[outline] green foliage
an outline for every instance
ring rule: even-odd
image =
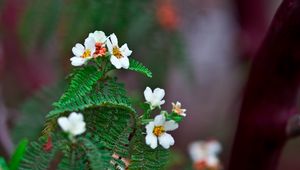
[[[20,162],[22,159],[24,155],[26,148],[28,144],[28,140],[25,139],[21,141],[17,147],[9,163],[9,170],[17,170],[19,166]]]
[[[94,143],[95,139],[91,139],[87,134],[86,138],[84,137],[80,137],[76,142],[76,144],[72,144],[64,150],[63,151],[64,154],[60,163],[58,166],[60,170],[70,170],[68,169],[77,170],[88,169],[95,170],[106,169],[111,166],[110,162],[109,162],[111,158],[111,153],[105,149],[103,144],[98,142],[99,143]]]
[[[95,109],[85,112],[87,122],[92,122],[87,125],[88,130],[92,133],[99,135],[99,136],[105,144],[106,147],[113,153],[117,154],[122,157],[129,158],[129,136],[133,130],[132,127],[133,122],[131,122],[131,117],[126,110],[122,109],[114,108],[103,108],[95,110]]]
[[[87,67],[80,68],[74,72],[73,76],[72,74],[72,79],[68,88],[64,94],[62,96],[57,103],[53,104],[58,107],[64,105],[65,105],[71,102],[75,99],[80,98],[90,92],[97,81],[103,76],[103,72],[95,67],[93,66],[85,66]]]
[[[139,72],[150,78],[152,77],[152,72],[146,67],[141,63],[134,59],[130,58],[130,67],[127,69],[132,70],[138,72]]]
[[[169,151],[165,149],[163,149],[160,145],[158,148],[154,149],[150,148],[145,142],[145,137],[142,133],[141,126],[137,131],[135,136],[134,137],[131,142],[132,148],[131,165],[130,163],[129,170],[151,170],[158,169],[160,170],[165,169],[166,163],[168,162],[169,156]]]
[[[111,153],[104,149],[104,147],[99,146],[100,143],[96,143],[98,144],[98,146],[97,146],[91,141],[85,138],[80,138],[79,143],[82,143],[82,148],[86,154],[90,165],[91,169],[95,170],[106,169],[111,166],[110,162],[111,158]]]
[[[7,165],[6,162],[3,157],[0,157],[0,169],[3,170],[9,170]]]
[[[165,114],[166,118],[169,120],[173,120],[178,123],[182,121],[184,117],[174,112],[171,112],[171,114]]]
[[[130,100],[127,96],[123,84],[117,83],[115,79],[111,78],[107,78],[102,81],[102,83],[96,85],[92,91],[84,96],[76,98],[71,97],[67,99],[68,101],[59,105],[47,115],[46,126],[45,124],[44,134],[46,134],[53,130],[55,127],[56,122],[55,121],[60,115],[67,112],[80,111],[91,108],[106,107],[111,107],[124,109],[130,113],[135,113],[135,110],[132,108]],[[73,79],[76,79],[75,75]]]
[[[27,148],[25,154],[24,158],[22,160],[21,164],[19,168],[21,170],[41,170],[48,169],[48,168],[56,153],[59,149],[59,144],[61,144],[65,141],[61,140],[53,140],[53,147],[51,150],[47,151],[44,150],[43,147],[46,142],[47,144],[47,137],[42,137],[37,141],[31,142]]]
[[[44,104],[38,104],[43,109],[30,109],[24,114],[26,122],[32,122],[32,117],[43,116],[47,113],[43,134],[37,141],[31,143],[27,149],[23,160],[20,169],[59,169],[63,170],[102,169],[126,169],[123,159],[114,157],[115,154],[121,157],[131,160],[131,169],[163,169],[168,156],[168,151],[160,147],[153,149],[146,145],[141,123],[146,120],[141,120],[132,106],[132,100],[127,95],[124,85],[117,82],[115,78],[109,77],[107,73],[115,68],[109,62],[109,56],[106,56],[104,66],[101,58],[90,60],[88,64],[77,68],[68,77],[70,82],[68,87],[58,101],[53,104],[53,108],[49,108],[49,101]],[[180,52],[182,44],[175,42],[182,42],[172,33],[168,33],[160,28],[156,22],[156,10],[151,1],[129,0],[77,0],[71,1],[49,0],[30,0],[24,12],[20,29],[23,42],[27,46],[23,49],[29,51],[35,47],[44,48],[49,43],[57,40],[50,37],[58,37],[63,40],[56,45],[61,53],[57,57],[66,56],[70,57],[70,48],[77,42],[82,40],[86,37],[86,33],[95,30],[103,30],[110,33],[114,32],[119,35],[120,45],[125,38],[136,55],[142,55],[141,61],[147,61],[151,67],[157,68],[153,73],[159,73],[157,81],[149,80],[148,85],[156,85],[164,80],[165,71],[169,64],[183,56]],[[73,142],[65,135],[57,134],[61,129],[57,127],[57,119],[62,116],[66,116],[71,112],[83,112],[87,130],[86,134],[77,136]],[[152,77],[152,72],[140,62],[130,57],[130,65],[129,70],[135,71],[148,77]],[[51,150],[45,150],[44,146],[50,136],[53,142]],[[22,126],[17,126],[19,131],[28,126],[33,128],[37,123],[27,125],[23,122]],[[157,58],[152,56],[163,56],[159,61],[161,66],[157,66]],[[29,102],[29,108],[39,102]],[[142,49],[139,44],[143,44]],[[47,95],[43,97],[48,99]],[[151,121],[150,117],[147,122]]]
[[[76,170],[87,169],[95,170],[102,169],[126,169],[128,165],[127,159],[131,161],[130,169],[140,170],[164,169],[168,161],[169,151],[160,146],[155,149],[151,149],[145,142],[145,137],[143,133],[145,124],[153,120],[150,116],[152,110],[149,104],[143,105],[144,112],[142,115],[138,115],[132,105],[132,101],[128,96],[124,84],[117,82],[116,78],[110,77],[108,73],[116,68],[109,62],[110,53],[106,53],[104,57],[93,58],[80,67],[78,67],[68,76],[69,85],[58,101],[53,104],[53,108],[47,115],[44,129],[41,137],[36,141],[31,143],[27,148],[19,169],[31,169],[35,170],[46,169]],[[78,25],[84,29],[88,29],[90,19],[97,21],[102,18],[97,14],[106,14],[109,5],[115,6],[111,1],[105,1],[106,5],[105,7],[100,6],[98,1],[89,0],[85,1],[77,0],[75,4],[71,4],[82,8],[80,15],[68,23],[83,21]],[[64,133],[57,126],[57,118],[68,115],[72,112],[80,112],[84,117],[86,128],[81,130],[84,134],[76,134],[73,129],[69,131],[65,129],[68,124],[62,125]],[[116,0],[118,10],[108,10],[112,13],[114,12],[124,14],[128,10],[130,14],[136,14],[137,10],[127,9],[123,3],[130,4],[135,8],[143,3],[140,2],[138,6],[136,0],[129,0],[128,2]],[[130,65],[128,69],[142,74],[148,77],[152,77],[152,72],[140,62],[130,58]],[[67,29],[71,28],[72,36],[79,33],[80,28],[76,27],[71,27],[67,25]],[[128,17],[120,17],[119,20],[125,23],[131,21]],[[85,11],[94,6],[97,10],[91,13]],[[69,128],[76,128],[76,121],[72,122]],[[171,116],[167,119],[174,119],[178,122],[176,115]],[[123,24],[117,26],[122,30],[126,28]],[[81,121],[82,129],[85,123]],[[17,157],[16,161],[22,157]],[[149,44],[156,44],[152,42]]]
[[[46,117],[45,128],[43,132],[43,136],[37,141],[31,143],[27,149],[19,169],[24,170],[57,169],[66,170],[70,169],[74,170],[89,169],[93,170],[104,169],[123,169],[128,168],[125,159],[131,160],[130,169],[140,170],[164,169],[168,161],[169,151],[160,146],[155,149],[151,149],[145,142],[145,137],[142,131],[144,123],[153,120],[149,117],[151,109],[149,104],[141,105],[145,112],[142,116],[138,117],[136,112],[131,103],[131,99],[127,95],[124,84],[117,82],[116,78],[109,77],[106,73],[112,70],[112,66],[108,60],[103,60],[106,64],[93,60],[89,64],[77,69],[69,76],[70,84],[68,88],[59,100],[59,101],[53,104],[54,108]],[[67,116],[71,112],[78,112],[83,113],[86,124],[86,134],[78,137],[67,134],[56,133],[57,125],[57,119],[62,116]],[[136,60],[130,59],[130,70],[136,71],[149,77],[153,76],[149,69]]]

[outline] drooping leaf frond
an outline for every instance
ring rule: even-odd
[[[135,113],[135,110],[132,108],[130,99],[126,96],[126,92],[123,84],[117,83],[115,79],[108,79],[102,83],[94,87],[94,90],[88,94],[85,95],[78,98],[74,98],[65,103],[61,103],[59,107],[57,107],[48,114],[45,126],[43,133],[46,134],[53,130],[55,128],[56,120],[61,114],[68,112],[78,111],[82,111],[86,109],[102,107],[120,108],[126,110],[130,113]]]
[[[65,151],[61,161],[58,165],[58,169],[61,170],[71,170],[69,169],[75,170],[79,170],[88,169],[87,160],[86,156],[82,149],[80,148],[79,148],[75,150],[68,149],[70,150],[66,151]]]
[[[9,163],[9,169],[12,170],[17,170],[20,164],[21,160],[22,160],[26,150],[26,146],[28,145],[28,140],[24,139],[18,144],[18,145],[13,155],[12,155],[11,159]]]
[[[132,150],[131,163],[129,167],[129,170],[150,170],[157,169],[161,170],[165,168],[167,161],[168,163],[169,151],[159,146],[155,149],[150,148],[150,146],[146,145],[145,141],[145,137],[142,133],[142,129],[138,129],[136,133],[136,134],[131,142],[132,146]]]
[[[150,78],[152,77],[152,73],[148,68],[138,61],[134,59],[130,58],[130,65],[128,69],[134,71],[141,73]]]
[[[37,170],[48,169],[51,162],[55,156],[56,152],[60,149],[59,148],[56,142],[54,144],[53,142],[53,147],[51,150],[47,151],[46,152],[43,148],[43,145],[47,142],[47,138],[46,137],[42,137],[37,141],[31,142],[27,148],[25,154],[25,155],[22,160],[21,164],[19,168],[21,170]],[[61,142],[63,141],[58,141]]]
[[[103,76],[103,72],[97,69],[96,67],[92,66],[86,66],[75,71],[72,77],[69,87],[61,97],[58,102],[54,103],[54,106],[60,107],[62,105],[69,102],[73,99],[79,98],[85,95],[90,92],[93,88],[94,84]]]
[[[103,148],[105,147],[99,147],[99,142],[97,147],[92,141],[91,141],[86,138],[80,138],[80,140],[78,142],[82,144],[82,147],[85,153],[86,153],[90,168],[93,170],[107,169],[107,168],[111,166],[110,161],[111,157],[111,153],[108,151]]]
[[[133,123],[130,115],[127,111],[123,109],[111,108],[100,108],[102,109],[95,110],[95,109],[85,112],[87,122],[91,122],[87,125],[88,131],[94,134],[97,134],[105,144],[105,145],[112,153],[117,154],[122,157],[129,158],[129,136],[133,129],[131,124]]]
[[[81,137],[77,139],[76,144],[71,145],[68,149],[64,150],[64,154],[61,161],[58,166],[60,170],[70,170],[68,169],[77,170],[88,169],[95,170],[106,169],[111,166],[110,162],[109,162],[111,157],[111,153],[105,149],[101,143],[93,143],[92,139],[89,139],[91,138],[86,136],[87,137]]]

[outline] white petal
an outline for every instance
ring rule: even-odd
[[[76,136],[77,135],[79,135],[85,132],[86,130],[86,126],[85,128],[86,124],[85,122],[79,122],[75,125],[73,125],[71,132],[72,134]]]
[[[171,146],[174,145],[175,142],[173,138],[170,134],[166,133],[162,134],[158,139],[159,139],[159,144],[165,148],[166,149],[167,149]]]
[[[89,33],[88,38],[94,38],[94,33]]]
[[[161,100],[159,105],[163,105],[165,102],[165,100]]]
[[[144,91],[144,96],[146,101],[149,102],[152,100],[153,93],[152,92],[151,88],[147,87],[146,88]]]
[[[173,120],[169,120],[171,121],[166,121],[164,125],[165,130],[168,131],[172,131],[178,128],[178,124]]]
[[[164,125],[165,121],[165,116],[161,114],[159,115],[157,115],[154,119],[154,125],[156,126],[160,126]]]
[[[122,66],[122,64],[119,59],[118,59],[114,56],[112,55],[110,59],[112,65],[113,65],[118,69],[120,69]]]
[[[217,166],[219,163],[219,161],[217,157],[213,156],[208,156],[210,157],[207,157],[206,161],[209,166]]]
[[[115,34],[114,33],[110,35],[110,38],[113,46],[118,46],[118,40]]]
[[[148,145],[150,145],[151,148],[154,149],[157,147],[157,137],[151,133],[152,134],[147,134],[145,138],[147,146]]]
[[[74,57],[71,58],[70,61],[71,59],[71,64],[74,66],[79,66],[83,65],[86,61],[86,59],[79,57],[74,56]]]
[[[83,120],[83,115],[80,113],[72,112],[68,117],[69,121],[73,123],[82,122]]]
[[[123,46],[122,44],[122,48],[121,46],[120,50],[122,54],[122,55],[127,57],[131,55],[132,53],[131,49],[130,51],[126,42]]]
[[[129,67],[129,59],[126,57],[122,57],[120,60],[121,64],[124,69],[128,69]]]
[[[102,31],[94,31],[96,32],[92,33],[92,36],[96,42],[104,43],[106,39],[106,36],[104,32]]]
[[[200,142],[195,142],[191,143],[188,147],[189,153],[193,162],[198,162],[196,161],[203,160],[206,156],[206,154],[204,150],[203,151],[202,143]]]
[[[163,99],[164,95],[165,97],[165,93],[164,89],[159,88],[155,88],[157,89],[154,89],[153,93],[154,93],[155,98],[159,100]]]
[[[93,53],[95,50],[95,43],[96,43],[94,39],[90,37],[89,36],[86,40],[85,38],[85,43],[84,44],[86,49],[88,49]]]
[[[73,54],[76,56],[81,56],[84,52],[84,46],[81,44],[77,43],[72,49]]]
[[[61,127],[63,131],[68,132],[70,130],[71,126],[70,122],[69,122],[68,118],[64,117],[60,117],[60,119],[59,117],[57,121],[60,127]]]
[[[215,141],[210,141],[209,143],[208,141],[206,148],[207,146],[207,151],[209,155],[216,155],[220,153],[222,149],[221,144],[219,142]]]
[[[154,126],[154,122],[149,122],[151,123],[147,124],[145,128],[146,128],[146,133],[148,134],[152,134],[153,132]]]
[[[110,40],[108,39],[106,42],[107,47],[109,52],[112,54],[113,52],[113,46]]]

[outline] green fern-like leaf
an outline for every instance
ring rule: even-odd
[[[126,110],[114,108],[100,108],[102,109],[92,110],[85,112],[86,121],[90,123],[86,125],[88,129],[91,133],[99,135],[101,139],[105,144],[106,147],[113,153],[117,154],[122,157],[126,158],[130,157],[128,152],[129,148],[129,136],[132,131],[131,125],[132,121],[130,114]]]
[[[81,68],[74,72],[69,86],[65,93],[62,95],[58,102],[54,103],[54,106],[60,107],[66,103],[69,103],[70,101],[81,97],[84,96],[92,90],[96,82],[103,76],[103,72],[102,72],[95,67],[93,66],[88,66]]]
[[[70,98],[68,102],[61,103],[61,104],[48,114],[48,117],[50,117],[57,114],[69,111],[77,111],[86,109],[90,108],[94,108],[104,106],[108,106],[127,109],[128,110],[134,113],[134,109],[131,107],[131,103],[129,98],[127,97],[125,89],[123,84],[115,82],[117,81],[113,79],[109,79],[95,87],[93,91],[83,96],[76,98]]]
[[[58,107],[57,107],[48,114],[46,118],[45,128],[42,133],[47,135],[49,132],[53,131],[56,125],[56,119],[63,114],[75,111],[82,111],[88,109],[94,108],[105,107],[125,109],[129,113],[135,114],[134,108],[132,108],[130,99],[126,96],[126,91],[123,84],[117,83],[115,79],[108,79],[104,82],[100,83],[95,86],[93,91],[86,95],[78,98],[74,98],[65,103],[63,103]]]
[[[81,149],[83,148],[77,148],[76,150],[72,150],[70,149],[66,151],[64,151],[64,155],[62,158],[62,159],[58,165],[58,169],[61,170],[81,170],[88,169],[87,160],[87,159],[83,150]]]
[[[130,58],[130,65],[128,69],[134,71],[141,73],[145,75],[150,78],[152,77],[152,73],[148,68],[138,61],[134,59]]]
[[[107,168],[111,166],[110,161],[111,157],[111,153],[108,151],[103,148],[105,147],[99,147],[99,142],[97,147],[93,142],[86,138],[80,138],[78,142],[81,143],[82,143],[82,147],[85,153],[86,153],[90,168],[93,170],[107,169]]]
[[[3,157],[0,157],[0,169],[3,170],[9,170],[6,162]]]
[[[22,159],[26,150],[26,147],[28,143],[28,140],[24,139],[18,144],[18,145],[9,163],[9,169],[12,170],[17,170]]]
[[[150,148],[145,142],[145,137],[142,133],[141,129],[136,130],[136,134],[131,143],[133,145],[131,146],[132,150],[131,163],[129,167],[129,170],[150,170],[157,169],[161,170],[166,168],[165,167],[168,161],[169,155],[169,151],[165,149],[160,146],[155,149]]]
[[[64,151],[64,155],[62,159],[62,160],[58,166],[60,170],[79,170],[86,169],[95,170],[106,169],[111,166],[110,162],[111,154],[110,152],[106,150],[101,142],[95,143],[92,140],[89,136],[91,135],[87,135],[78,138],[75,144],[72,145]]]
[[[43,150],[43,146],[47,141],[46,137],[42,137],[37,141],[30,143],[26,150],[25,155],[22,160],[19,169],[22,170],[37,170],[48,169],[50,163],[53,159],[58,149],[56,146],[58,145],[53,145],[54,147],[49,151],[47,151]]]

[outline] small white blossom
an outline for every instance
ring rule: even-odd
[[[108,46],[108,50],[111,54],[111,56],[110,60],[112,64],[113,65],[118,69],[122,68],[127,69],[129,68],[129,61],[128,56],[130,56],[132,52],[128,47],[126,43],[119,48],[118,44],[118,40],[115,34],[111,34],[106,42],[107,48]]]
[[[100,43],[104,44],[106,40],[107,37],[106,36],[104,32],[102,31],[94,31],[93,33],[89,33],[88,39],[89,38],[93,38],[95,42],[96,43]]]
[[[83,115],[80,113],[73,112],[67,117],[62,117],[58,118],[58,123],[60,127],[61,127],[63,131],[68,133],[72,135],[72,136],[76,136],[81,134],[85,132],[86,130],[86,124],[83,119]]]
[[[107,50],[105,46],[105,43],[107,38],[104,32],[102,31],[95,31],[94,33],[90,33],[88,37],[89,38],[90,38],[94,39],[95,43],[95,50],[93,54],[94,59],[95,58],[100,56],[101,57],[105,56]]]
[[[85,40],[84,47],[82,44],[78,43],[72,48],[72,51],[74,55],[75,56],[70,59],[71,60],[71,64],[74,66],[80,66],[84,64],[84,63],[92,58],[95,51],[95,41],[94,39],[90,37]]]
[[[144,95],[146,102],[146,103],[150,104],[151,109],[154,109],[155,107],[159,107],[166,102],[164,101],[166,100],[163,100],[164,95],[165,97],[165,93],[164,89],[157,88],[152,92],[151,88],[147,87],[146,88],[144,91]]]
[[[173,138],[170,134],[166,133],[168,131],[172,131],[178,128],[178,124],[174,121],[172,120],[168,121],[164,120],[166,119],[164,115],[158,115],[153,119],[155,120],[148,123],[150,124],[146,125],[146,132],[147,134],[145,140],[146,140],[146,144],[150,146],[153,150],[154,149],[158,146],[158,142],[159,140],[159,144],[166,149],[167,149],[171,146],[174,145],[175,142]]]
[[[220,167],[220,162],[218,158],[218,153],[219,155],[222,149],[221,145],[218,141],[212,140],[214,141],[201,141],[195,142],[189,145],[189,153],[194,163],[202,163],[207,166],[212,167]]]
[[[177,101],[175,105],[175,103],[172,103],[172,112],[178,113],[177,114],[182,116],[186,116],[186,112],[185,114],[186,110],[187,109],[182,109],[181,107],[181,103]]]

